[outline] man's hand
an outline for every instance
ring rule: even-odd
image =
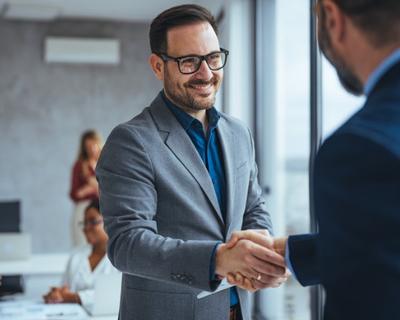
[[[265,247],[266,248],[273,249],[274,240],[273,239],[270,234],[268,230],[264,229],[250,229],[252,230],[248,230],[234,231],[231,236],[230,240],[225,244],[227,244],[229,248],[233,248],[239,240],[244,239],[246,239]]]
[[[237,286],[249,291],[253,292],[259,289],[280,287],[278,286],[285,282],[290,275],[289,271],[285,269],[285,273],[280,276],[275,276],[261,273],[256,277],[250,278],[239,272],[230,273],[226,276],[229,283]],[[237,243],[243,239],[246,239],[260,245],[274,250],[283,257],[284,257],[287,238],[283,238],[273,239],[267,230],[246,230],[242,231],[238,231],[233,233],[231,238],[227,244],[229,248],[233,248]]]
[[[275,251],[284,257],[285,257],[286,251],[286,246],[288,238],[289,237],[282,237],[280,238],[275,238],[273,243],[273,247]]]
[[[227,277],[229,273],[235,274],[239,272],[244,277],[248,279],[254,279],[266,286],[270,286],[270,278],[279,278],[285,276],[286,270],[283,257],[275,252],[272,248],[273,243],[271,240],[264,231],[257,231],[248,230],[240,232],[252,239],[257,239],[258,243],[243,238],[243,234],[239,235],[238,232],[234,234],[235,239],[219,246],[216,253],[216,273],[223,277]]]

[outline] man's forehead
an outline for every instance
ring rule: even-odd
[[[199,22],[197,23],[174,27],[168,30],[167,35],[167,48],[168,54],[175,55],[186,55],[193,54],[202,55],[210,53],[210,52],[219,50],[219,43],[217,35],[211,25],[207,22]]]

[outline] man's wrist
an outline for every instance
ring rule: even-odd
[[[279,238],[275,238],[273,244],[274,250],[278,253],[283,256],[285,256],[287,242],[288,238],[286,237],[283,237]]]
[[[226,251],[226,244],[222,243],[217,248],[215,254],[215,274],[218,275],[219,278],[223,278],[226,276],[223,267],[223,256]]]
[[[210,281],[218,281],[220,280],[216,273],[216,252],[218,248],[221,244],[223,242],[219,242],[214,246],[210,259],[209,277]]]

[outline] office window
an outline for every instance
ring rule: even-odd
[[[352,115],[360,109],[365,101],[365,97],[357,97],[350,94],[342,87],[339,81],[335,70],[329,62],[323,57],[322,70],[322,82],[323,124],[322,126],[323,130],[323,137],[326,138]]]
[[[284,228],[286,234],[309,233],[309,194],[308,165],[310,149],[310,100],[309,95],[310,91],[309,34],[309,0],[276,0],[277,19],[277,107],[281,115],[278,134],[283,136],[282,156],[281,160],[283,164],[281,176],[283,187],[281,213],[284,217]],[[284,287],[284,304],[285,320],[310,320],[310,301],[309,290],[302,287],[292,277]]]

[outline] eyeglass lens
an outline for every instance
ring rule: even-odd
[[[191,73],[195,72],[199,69],[202,62],[202,57],[194,56],[184,57],[179,60],[179,68],[182,73]],[[216,70],[220,69],[224,66],[226,58],[226,54],[223,52],[214,52],[204,57],[208,65],[211,70]]]

